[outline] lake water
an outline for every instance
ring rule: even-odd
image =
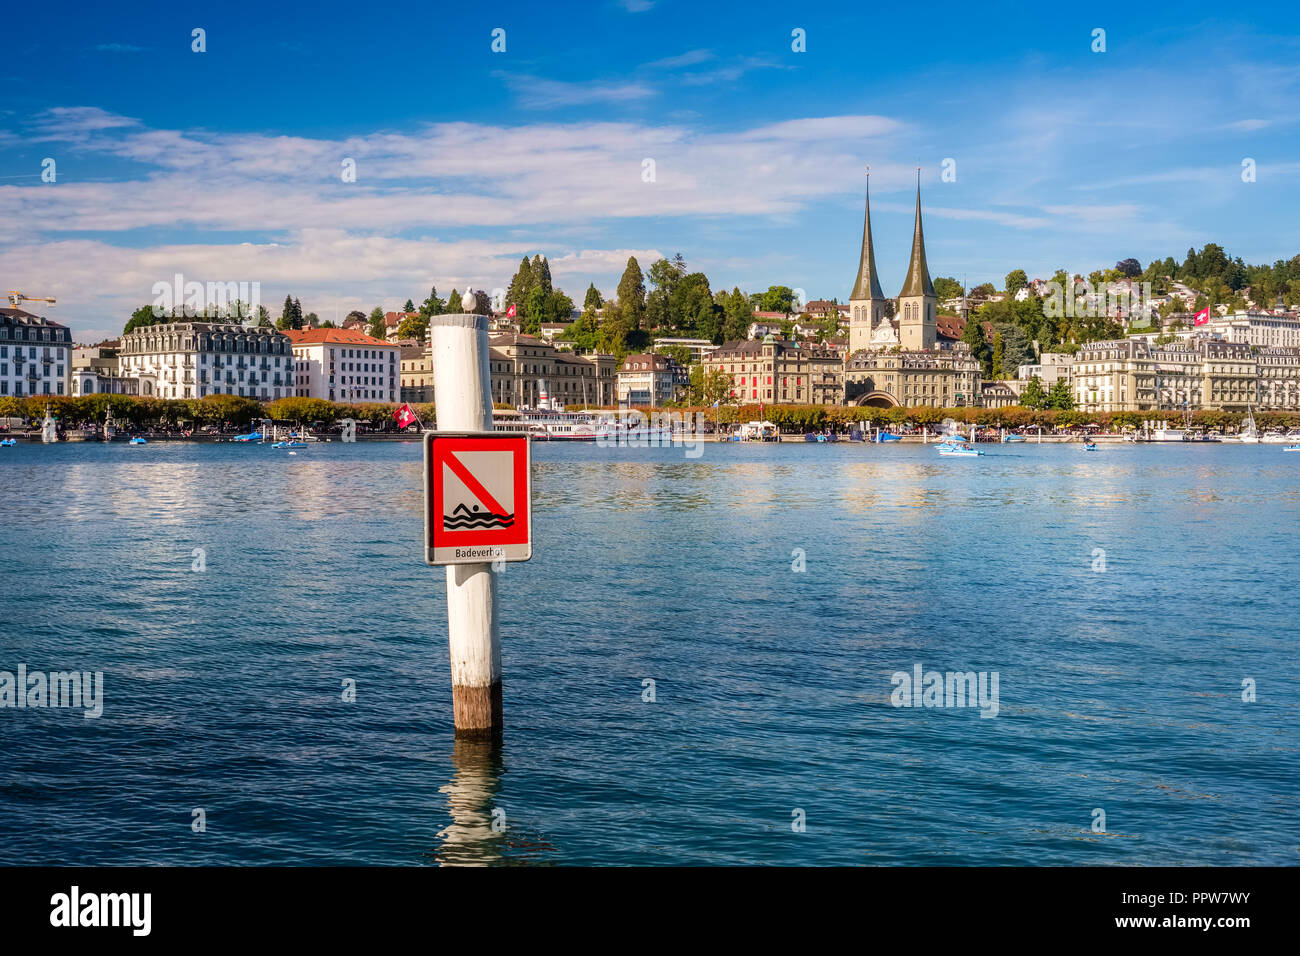
[[[534,445],[534,560],[507,566],[500,579],[506,730],[501,748],[453,743],[443,571],[422,564],[420,444],[315,445],[292,456],[268,446],[153,444],[0,448],[1,669],[103,671],[103,716],[90,720],[74,709],[0,709],[0,863],[159,864],[511,863],[516,864],[1295,864],[1300,857],[1298,677],[1300,457],[1275,446],[990,446],[979,460],[943,459],[923,445],[708,445],[696,460],[677,450]],[[997,717],[973,707],[894,707],[892,674],[922,670],[998,672]],[[356,681],[356,702],[342,700],[342,681]],[[194,809],[203,808],[207,832],[193,833]]]

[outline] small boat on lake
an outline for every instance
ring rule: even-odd
[[[1025,436],[1017,434],[1008,433],[1002,436],[1002,443],[1012,443],[1025,442],[1026,440]]]
[[[1248,406],[1248,412],[1236,440],[1241,443],[1255,444],[1260,442],[1260,439],[1256,423],[1253,417],[1253,413]]]
[[[272,448],[303,448],[307,447],[307,443],[302,441],[292,440],[284,440],[273,443]]]
[[[262,434],[257,431],[241,435],[236,435],[233,440],[237,442],[258,442],[262,440]]]
[[[147,444],[147,440],[145,438],[138,436],[130,438],[129,443],[133,445],[140,445]]]
[[[0,446],[8,447],[9,446],[13,446],[17,444],[17,440],[13,438],[7,438],[0,441]]]
[[[1095,442],[1085,441],[1083,447],[1083,451],[1097,451],[1098,447]]]
[[[886,431],[882,431],[877,433],[874,441],[879,442],[901,441],[901,436],[892,434]]]
[[[956,438],[949,438],[938,443],[937,447],[939,455],[945,457],[975,457],[984,455],[984,452],[974,447],[971,442]]]
[[[1290,445],[1283,449],[1284,452],[1300,452],[1300,441]]]

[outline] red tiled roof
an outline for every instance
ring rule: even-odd
[[[322,328],[298,330],[287,329],[283,333],[290,338],[292,345],[333,344],[363,346],[368,347],[379,346],[396,347],[389,343],[353,329]]]

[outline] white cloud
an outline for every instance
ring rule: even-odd
[[[634,82],[607,82],[601,81],[567,82],[520,74],[514,74],[498,71],[496,75],[502,78],[515,95],[520,106],[527,109],[549,109],[607,103],[625,103],[655,96],[655,90],[643,84]]]

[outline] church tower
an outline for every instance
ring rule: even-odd
[[[900,344],[904,350],[936,348],[937,340],[937,297],[927,267],[922,226],[919,173],[919,168],[913,242],[908,273],[900,294],[898,315]]]
[[[887,305],[878,278],[874,256],[869,203],[869,169],[865,218],[859,267],[855,283],[850,298],[850,327],[848,355],[869,347],[873,330],[879,323],[887,318]]]

